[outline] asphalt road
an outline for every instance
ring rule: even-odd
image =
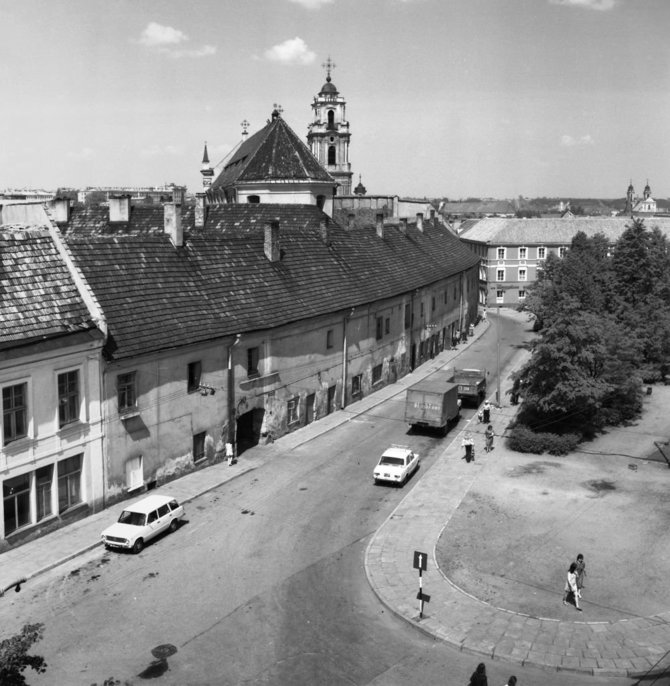
[[[430,467],[445,445],[460,432],[455,426],[446,438],[410,434],[403,420],[403,393],[362,416],[290,452],[281,450],[281,441],[258,449],[272,454],[260,468],[195,500],[188,506],[187,521],[178,532],[155,541],[138,556],[97,550],[37,580],[11,617],[17,628],[27,621],[44,621],[47,634],[33,651],[44,656],[49,666],[44,676],[27,673],[29,684],[90,685],[111,678],[136,685],[149,679],[157,684],[333,685],[464,684],[480,658],[458,652],[399,619],[381,605],[367,583],[363,565],[365,545],[403,496],[403,489],[374,485],[371,474],[380,453],[391,443],[412,445],[422,456],[422,468],[404,488],[411,488],[416,479],[429,478]],[[519,676],[519,684],[567,685],[629,683],[541,671],[489,661],[489,684],[503,684],[512,672]],[[488,390],[495,391],[497,329],[493,327],[458,359],[458,366],[485,366],[492,371]],[[529,328],[504,318],[500,333],[502,368],[514,357]],[[474,410],[464,410],[461,428]]]

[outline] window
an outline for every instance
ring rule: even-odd
[[[30,523],[30,474],[26,474],[10,479],[3,481],[3,503],[5,530],[5,534],[9,534],[17,529]]]
[[[565,256],[567,252],[567,248],[563,246],[562,246],[558,248],[558,254],[560,258],[566,257]]]
[[[497,269],[496,272],[496,280],[499,281],[504,281],[505,279],[505,270],[503,269]]]
[[[405,330],[410,328],[410,323],[411,309],[409,305],[405,305],[404,316],[404,326]]]
[[[372,383],[375,384],[381,381],[382,377],[382,364],[381,364],[374,366],[372,369]]]
[[[129,490],[133,490],[142,487],[144,483],[143,476],[143,459],[141,455],[128,459],[125,466],[126,478],[126,484]]]
[[[205,446],[206,432],[200,432],[193,435],[193,446],[192,450],[194,463],[198,461],[205,458]]]
[[[433,295],[431,298],[431,311],[435,311],[436,307],[436,299]]]
[[[506,248],[502,247],[498,247],[497,250],[497,259],[502,260],[504,260],[506,256]]]
[[[537,250],[537,258],[540,259],[545,259],[546,257],[546,248],[544,247],[538,247]]]
[[[79,409],[80,411],[78,371],[75,370],[58,375],[59,419],[59,426],[61,427],[79,420]]]
[[[167,503],[163,505],[159,506],[158,511],[157,509],[158,517],[160,518],[164,517],[169,514],[170,510]]]
[[[330,349],[334,347],[334,341],[333,343],[334,333],[332,329],[327,331],[326,340],[326,349]]]
[[[384,331],[385,335],[391,334],[390,333],[390,318],[387,317],[385,320],[384,327]]]
[[[27,435],[27,384],[24,383],[13,386],[6,387],[2,389],[3,411],[3,421],[4,443],[6,445],[11,442]]]
[[[336,163],[336,150],[335,146],[332,145],[328,147],[328,165],[335,165]]]
[[[525,299],[526,295],[526,293],[525,289],[519,289],[519,296],[518,296],[520,300]]]
[[[51,500],[52,492],[53,470],[53,465],[49,465],[36,470],[36,477],[37,513],[37,520],[39,521],[51,515],[52,513],[52,505]]]
[[[362,392],[362,388],[361,384],[362,380],[362,376],[363,375],[359,374],[352,377],[351,387],[351,391],[352,397],[359,397]]]
[[[250,195],[248,196],[247,197],[247,202],[250,204],[260,204],[260,197],[257,195]]]
[[[526,281],[527,279],[527,269],[525,268],[519,268],[518,273],[518,280],[521,281]]]
[[[201,380],[201,362],[199,361],[188,363],[188,371],[187,392],[190,393],[196,392],[199,389]]]
[[[425,312],[424,304],[422,301],[420,304],[420,316],[423,317]]]
[[[58,489],[59,513],[61,513],[77,504],[81,502],[81,471],[82,455],[77,455],[58,462]]]
[[[247,348],[247,369],[248,377],[254,377],[259,375],[258,367],[259,361],[259,347]]]
[[[445,289],[443,300],[444,304],[447,304],[448,300],[448,295],[446,290]]]
[[[326,197],[325,195],[317,195],[316,200],[316,204],[319,209],[323,209],[325,205]]]
[[[156,509],[148,514],[147,520],[147,524],[150,524],[158,520],[158,513]]]
[[[376,340],[381,340],[383,337],[383,317],[377,317],[376,320]]]
[[[295,397],[287,401],[287,420],[289,424],[296,424],[299,420],[299,397]]]
[[[136,407],[136,371],[117,375],[117,395],[118,411],[120,414],[128,411]]]
[[[519,259],[526,259],[527,257],[527,248],[525,247],[519,247],[518,251],[519,257]]]
[[[496,301],[499,302],[503,302],[504,298],[504,293],[503,289],[497,289],[496,292]]]
[[[335,114],[333,110],[328,110],[328,122],[327,126],[328,130],[333,130],[336,128],[334,118]]]

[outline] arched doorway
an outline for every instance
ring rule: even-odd
[[[237,453],[238,455],[259,443],[265,411],[263,408],[255,408],[241,415],[237,419],[237,431],[236,435],[237,441]]]

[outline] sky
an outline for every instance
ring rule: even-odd
[[[670,197],[670,0],[141,0],[0,0],[0,84],[0,188],[186,185],[191,193],[202,189],[200,170],[204,141],[215,165],[240,141],[244,119],[251,134],[265,125],[276,102],[286,122],[304,141],[313,115],[310,105],[326,80],[325,61],[332,58],[332,80],[345,100],[351,135],[350,158],[355,184],[360,176],[369,194],[456,199],[470,197],[623,197],[630,180],[640,196],[648,179],[654,198]]]

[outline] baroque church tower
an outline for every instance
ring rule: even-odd
[[[338,183],[337,195],[352,195],[352,173],[349,161],[349,146],[350,140],[349,123],[346,119],[346,101],[339,93],[331,79],[331,71],[336,65],[329,59],[322,65],[327,71],[326,83],[322,87],[318,95],[313,100],[312,107],[314,118],[308,129],[307,141],[312,153]]]

